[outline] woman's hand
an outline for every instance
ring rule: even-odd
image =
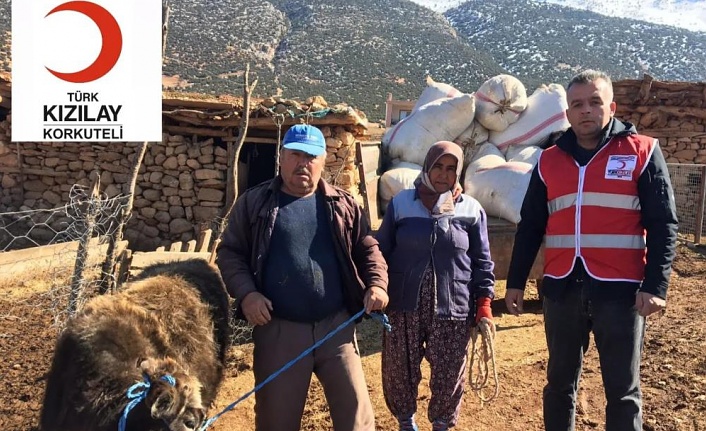
[[[482,318],[486,318],[492,322],[493,317],[492,314],[491,302],[491,298],[487,297],[481,297],[476,300],[476,312],[475,323],[479,324]]]

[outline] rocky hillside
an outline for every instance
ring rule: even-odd
[[[255,95],[281,94],[289,98],[305,98],[319,93],[331,103],[346,102],[363,110],[373,121],[383,118],[385,97],[391,92],[397,99],[416,99],[423,89],[426,74],[468,92],[475,91],[484,80],[499,73],[511,73],[521,79],[530,91],[540,83],[558,82],[563,84],[578,70],[589,67],[606,69],[615,79],[640,78],[645,71],[660,80],[706,81],[706,34],[633,20],[616,18],[533,0],[470,0],[441,14],[407,0],[170,0],[171,10],[168,43],[164,71],[169,86],[195,92],[242,94],[242,72],[248,62],[259,80]],[[10,0],[0,0],[0,70],[12,67],[9,56]]]
[[[608,17],[594,13],[531,0],[497,0],[491,3],[483,0],[470,0],[444,14],[471,46],[491,54],[496,61],[524,82],[540,77],[545,81],[564,83],[578,70],[590,67],[606,70],[615,78],[639,78],[646,72],[660,80],[706,81],[706,34],[634,20]]]
[[[306,0],[273,0],[269,2],[246,0],[237,2],[222,0],[173,0],[167,55],[164,71],[166,75],[179,75],[197,91],[218,92],[239,92],[238,84],[245,63],[249,62],[259,77],[258,94],[275,94],[280,91],[285,97],[302,97],[313,94],[321,94],[330,102],[346,101],[360,108],[373,117],[380,117],[383,113],[385,96],[391,91],[397,98],[416,98],[423,88],[425,75],[429,74],[439,81],[449,82],[466,91],[474,91],[487,77],[504,72],[490,56],[472,48],[459,37],[443,16],[404,0]]]

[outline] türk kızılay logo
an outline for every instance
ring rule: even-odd
[[[13,43],[12,98],[12,141],[19,142],[90,142],[161,141],[161,42],[161,3],[132,0],[72,1],[40,0],[12,2]]]
[[[92,20],[97,26],[101,35],[101,49],[95,61],[89,66],[79,71],[68,73],[58,72],[47,68],[53,75],[62,80],[74,83],[84,83],[94,81],[104,76],[116,65],[122,50],[122,33],[119,24],[110,12],[101,6],[87,1],[70,1],[53,8],[46,16],[62,11],[75,11],[83,14]]]

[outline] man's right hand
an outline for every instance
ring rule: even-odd
[[[509,312],[510,313],[516,316],[523,312],[523,300],[524,290],[518,289],[506,289],[505,300],[506,306]]]
[[[244,297],[241,302],[241,309],[248,322],[253,325],[263,325],[268,323],[271,319],[270,311],[273,309],[271,301],[259,292],[251,292]]]

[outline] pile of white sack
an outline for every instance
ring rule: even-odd
[[[567,107],[565,90],[561,85],[553,84],[540,86],[528,97],[523,83],[511,75],[499,75],[485,81],[474,93],[464,93],[447,84],[438,83],[427,77],[427,86],[418,99],[410,115],[386,131],[382,140],[383,150],[392,162],[391,168],[382,175],[379,185],[379,193],[384,209],[395,194],[404,189],[413,187],[414,180],[418,176],[426,154],[431,145],[442,140],[455,142],[464,149],[464,193],[471,195],[479,201],[489,216],[499,217],[515,223],[520,221],[520,210],[531,174],[541,152],[541,148],[552,136],[570,128],[565,113]]]

